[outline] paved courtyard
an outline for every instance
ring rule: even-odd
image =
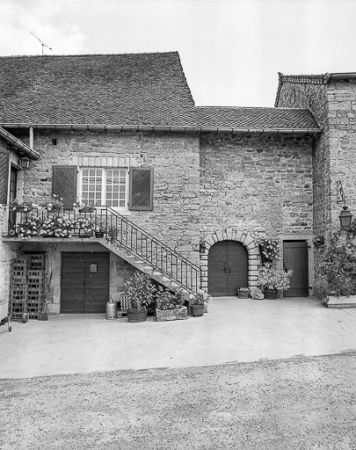
[[[282,359],[301,355],[310,356],[327,355],[356,350],[356,309],[326,309],[316,298],[300,298],[256,301],[258,300],[230,298],[214,298],[208,314],[200,318],[191,317],[187,320],[157,323],[152,315],[143,323],[128,323],[126,318],[108,321],[104,315],[68,315],[50,316],[48,321],[31,320],[27,323],[13,322],[13,329],[10,334],[5,326],[0,328],[0,378],[22,378],[51,375],[134,369],[195,367],[237,362],[252,362],[264,359]]]

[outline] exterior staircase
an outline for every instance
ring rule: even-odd
[[[200,267],[191,262],[183,256],[176,252],[135,224],[111,208],[107,207],[96,212],[96,222],[100,221],[106,234],[106,238],[98,238],[100,243],[139,270],[147,274],[153,279],[170,289],[183,289],[184,294],[194,294],[200,289],[201,272]]]

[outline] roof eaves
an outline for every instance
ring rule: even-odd
[[[29,147],[20,140],[0,126],[0,136],[1,136],[11,144],[31,159],[36,160],[40,157],[39,153],[38,153]]]
[[[255,128],[241,127],[243,128],[232,127],[195,125],[187,126],[138,125],[116,125],[94,124],[16,124],[0,124],[0,127],[13,128],[28,128],[33,127],[34,129],[83,130],[100,130],[127,131],[148,131],[195,132],[221,132],[244,133],[287,133],[312,134],[321,132],[321,128],[271,128],[267,127]]]

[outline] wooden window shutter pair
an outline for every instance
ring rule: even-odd
[[[131,168],[129,176],[129,210],[153,210],[153,168]],[[63,199],[65,209],[72,209],[77,195],[77,166],[53,166],[52,193]]]
[[[8,198],[8,185],[9,165],[9,152],[3,149],[0,149],[0,204],[7,204]]]

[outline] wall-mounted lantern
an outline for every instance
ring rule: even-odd
[[[353,217],[347,206],[345,205],[339,216],[340,223],[341,227],[341,229],[345,229],[350,227],[351,226],[352,218]]]
[[[26,157],[24,157],[20,159],[19,160],[20,165],[22,168],[23,169],[28,169],[30,164],[30,160],[29,158],[25,156]]]
[[[199,252],[201,253],[205,253],[206,247],[206,245],[204,241],[201,241],[199,245]]]

